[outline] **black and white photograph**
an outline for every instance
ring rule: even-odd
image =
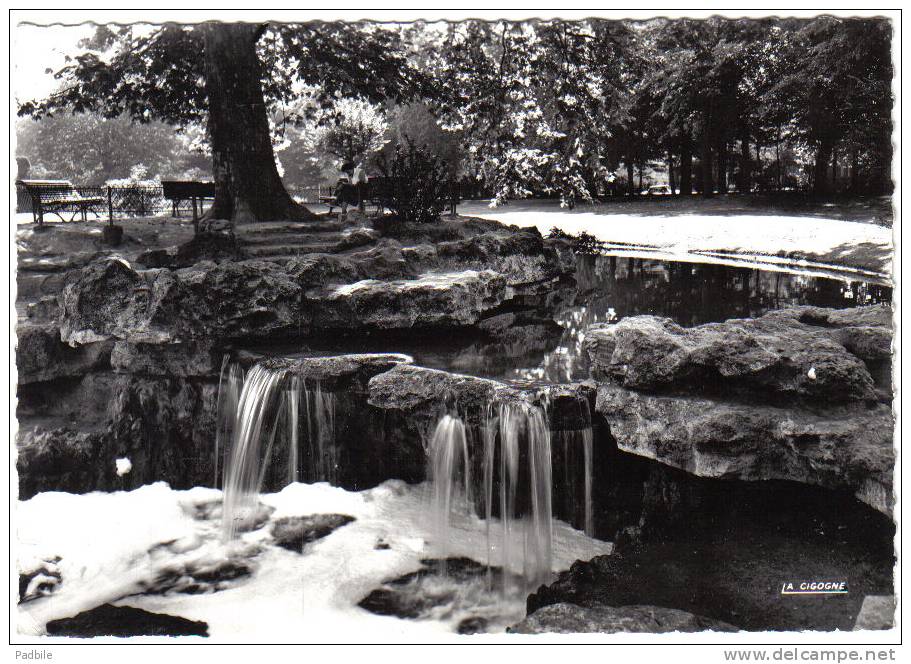
[[[900,331],[900,9],[688,10],[125,10],[10,10],[10,661],[90,657],[72,645],[177,646],[216,644],[616,644],[717,646],[702,662],[769,660],[894,661],[901,642]],[[173,653],[145,648],[156,661]]]

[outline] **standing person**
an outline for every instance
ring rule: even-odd
[[[364,159],[360,157],[353,172],[352,183],[356,189],[357,203],[359,211],[363,214],[365,211],[365,199],[367,179]]]

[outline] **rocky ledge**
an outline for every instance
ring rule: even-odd
[[[202,261],[189,267],[136,269],[123,259],[101,259],[69,274],[61,293],[59,310],[46,322],[59,325],[62,342],[74,346],[110,340],[166,344],[198,339],[259,339],[299,337],[338,330],[350,334],[374,330],[393,331],[474,326],[516,296],[514,275],[518,265],[528,264],[530,272],[524,276],[547,280],[565,269],[555,254],[500,256],[516,269],[468,269],[453,259],[440,260],[433,248],[433,257],[417,260],[393,246],[378,246],[359,255],[344,256],[311,254],[281,263],[257,259],[220,262]]]
[[[732,320],[685,329],[667,319],[650,316],[627,317],[615,325],[595,325],[588,329],[585,342],[599,386],[596,409],[606,420],[619,448],[702,477],[747,480],[784,479],[851,491],[862,501],[890,516],[893,502],[892,473],[894,462],[891,386],[883,383],[879,364],[890,355],[892,310],[884,306],[839,310],[800,307],[772,312],[756,319]]]

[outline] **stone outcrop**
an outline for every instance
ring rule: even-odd
[[[592,362],[593,375],[631,389],[655,391],[662,390],[764,394],[788,398],[798,397],[824,403],[876,399],[873,380],[863,361],[834,339],[829,331],[803,323],[799,317],[769,314],[756,319],[733,320],[686,329],[666,318],[639,316],[624,319],[615,324],[598,324],[588,330],[585,343]],[[863,339],[863,334],[854,328],[853,335]],[[883,329],[876,327],[876,335]]]
[[[720,632],[736,632],[737,628],[721,621],[709,619],[676,609],[642,605],[617,607],[605,606],[584,607],[566,603],[557,603],[539,609],[508,630],[513,633],[526,634],[567,633],[654,633],[711,631]]]
[[[891,410],[886,406],[839,406],[819,413],[799,408],[720,401],[691,396],[665,396],[646,394],[611,385],[599,387],[596,410],[606,418],[619,449],[681,469],[700,477],[745,480],[785,479],[852,491],[861,501],[889,515],[892,507],[893,425]]]
[[[358,328],[380,330],[468,326],[477,323],[486,313],[506,301],[510,294],[505,278],[496,272],[486,270],[424,275],[416,279],[388,281],[368,280],[334,288],[314,296],[309,294],[309,323],[312,328],[350,330]]]
[[[92,263],[82,270],[72,274],[62,292],[61,339],[72,346],[113,339],[129,339],[135,341],[153,343],[166,343],[202,335],[201,321],[205,313],[187,286],[170,270],[153,270],[140,274],[121,260],[105,260]]]
[[[604,416],[620,450],[649,458],[701,477],[746,480],[792,480],[850,492],[884,514],[892,514],[893,422],[891,408],[881,402],[884,389],[877,386],[866,364],[880,361],[891,345],[891,310],[882,306],[842,310],[801,307],[771,312],[756,319],[732,320],[685,329],[667,319],[650,316],[629,317],[613,325],[598,324],[589,328],[584,344],[591,358],[593,376],[601,381],[595,410]]]
[[[16,365],[20,384],[27,384],[54,380],[59,378],[79,376],[104,366],[108,363],[112,348],[112,342],[102,342],[74,348],[61,342],[59,328],[55,323],[38,325],[20,324],[17,329]]]

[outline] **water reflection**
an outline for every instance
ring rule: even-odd
[[[628,316],[646,314],[665,316],[686,327],[733,318],[756,317],[770,310],[793,305],[809,305],[838,308],[892,301],[891,287],[856,281],[724,265],[652,260],[626,256],[579,257],[576,276],[547,293],[519,294],[512,309],[485,322],[485,331],[436,331],[396,338],[385,335],[326,335],[288,346],[272,343],[258,350],[267,354],[289,356],[359,352],[396,352],[411,355],[418,365],[534,386],[544,383],[560,383],[589,378],[589,367],[582,345],[586,329],[593,323],[614,322]]]
[[[657,261],[630,257],[598,256],[579,258],[575,285],[567,286],[564,299],[568,304],[549,314],[563,328],[558,337],[542,334],[541,326],[516,326],[510,330],[511,342],[509,350],[501,344],[476,343],[450,359],[445,368],[521,383],[565,382],[588,377],[588,362],[582,347],[585,331],[592,323],[613,322],[632,315],[651,314],[669,317],[685,327],[734,318],[756,317],[770,310],[793,305],[809,305],[840,308],[891,301],[892,288],[868,283],[720,265]],[[418,351],[416,359],[427,359],[439,364],[442,357]],[[474,362],[465,362],[465,356],[474,353]],[[526,344],[518,342],[524,335]]]

